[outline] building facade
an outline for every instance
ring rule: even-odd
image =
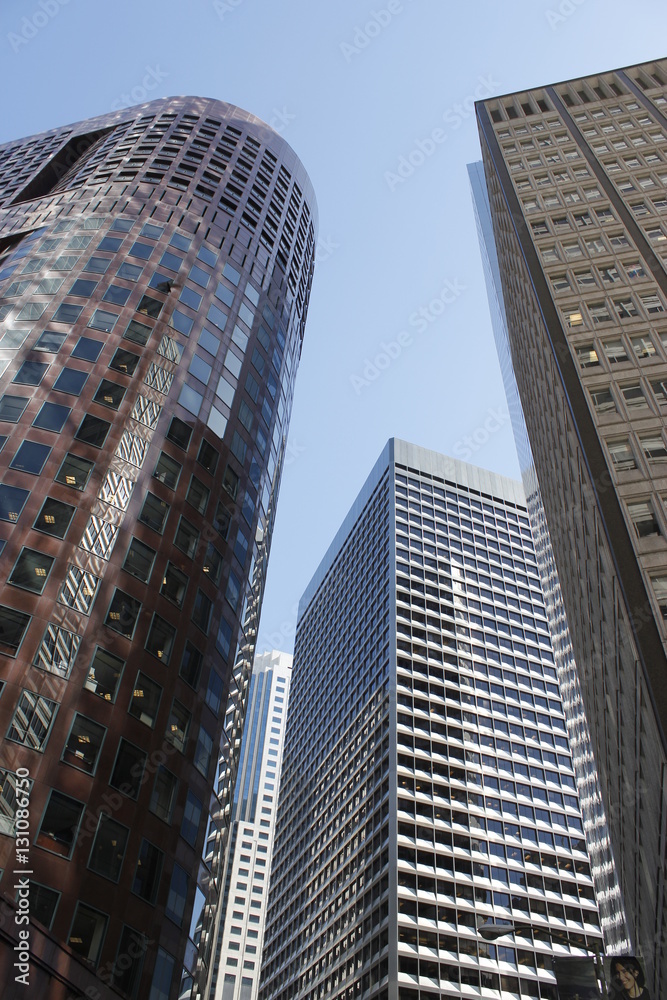
[[[255,656],[249,692],[245,726],[235,789],[231,832],[224,870],[224,888],[215,958],[216,968],[210,994],[213,1000],[257,1000],[260,969],[284,740],[291,676],[292,656],[272,650]]]
[[[665,838],[667,799],[664,794],[667,708],[665,625],[667,587],[664,496],[667,488],[666,391],[667,230],[665,224],[667,173],[667,62],[662,60],[478,103],[477,113],[512,362],[562,593],[632,947],[646,961],[651,989],[659,996],[666,969]]]
[[[81,967],[126,996],[166,1000],[188,990],[199,961],[199,976],[209,976],[225,839],[283,456],[313,270],[317,211],[306,172],[288,145],[265,124],[235,106],[200,98],[164,99],[8,144],[0,148],[0,539],[3,569],[0,581],[1,761],[0,892],[14,900],[16,774],[29,776],[30,912],[58,952],[58,969]],[[1,955],[3,978],[13,979],[6,948]],[[220,783],[217,766],[222,747],[228,781]]]
[[[601,948],[601,934],[565,722],[523,491],[518,483],[397,440],[390,440],[302,598],[299,611],[262,971],[261,1000],[375,997],[388,1000],[427,1000],[468,995],[556,998],[553,956],[585,956]],[[478,931],[489,920],[515,930],[491,944]]]

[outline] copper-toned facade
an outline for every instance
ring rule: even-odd
[[[218,887],[215,851],[203,851],[209,812],[217,818],[207,843],[223,841],[230,789],[215,786],[221,745],[234,772],[296,374],[313,271],[317,211],[308,175],[288,145],[270,127],[235,106],[200,98],[164,99],[0,147],[0,541],[2,552],[0,579],[0,868],[4,869],[0,890],[14,901],[17,862],[16,788],[24,776],[29,788],[29,826],[17,829],[29,856],[31,914],[61,956],[45,996],[81,995],[63,970],[83,965],[127,997],[176,998],[183,969],[194,974],[200,936],[214,918]],[[13,982],[12,958],[4,947],[0,952],[2,981]],[[203,940],[200,961],[205,979],[210,949]]]
[[[667,970],[666,845],[667,703],[667,516],[667,437],[665,431],[667,363],[667,198],[667,59],[480,102],[477,111],[507,322],[510,349],[566,612],[632,947],[646,962],[650,995],[663,996]]]

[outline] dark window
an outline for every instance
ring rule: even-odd
[[[229,464],[225,470],[222,486],[225,491],[231,496],[232,500],[235,500],[238,492],[239,482],[239,477]]]
[[[203,514],[208,504],[210,490],[195,476],[192,476],[186,499],[199,513]]]
[[[238,432],[234,430],[231,447],[231,451],[242,466],[244,464],[247,451],[247,446],[245,442]]]
[[[117,588],[115,592],[104,623],[130,640],[133,636],[141,608],[141,603],[134,598]]]
[[[118,286],[111,284],[103,296],[102,301],[108,302],[122,306],[126,303],[131,293],[130,290],[120,286]]]
[[[196,797],[192,791],[189,791],[185,807],[181,828],[181,834],[188,844],[194,847],[196,843],[201,817],[203,806],[201,801]]]
[[[120,824],[102,812],[99,817],[98,825],[88,864],[89,869],[115,882],[119,879],[130,830],[125,826]]]
[[[245,388],[252,399],[256,402],[259,394],[259,385],[257,381],[251,373],[248,373],[246,379]]]
[[[70,289],[68,294],[75,296],[90,297],[97,286],[98,282],[94,280],[82,279],[77,279]]]
[[[93,399],[93,401],[116,410],[118,409],[122,401],[126,391],[124,387],[110,380],[102,379]]]
[[[78,713],[74,717],[71,730],[62,754],[62,760],[66,763],[92,774],[95,772],[99,756],[106,732],[106,728]]]
[[[143,508],[139,516],[139,520],[146,524],[154,530],[160,533],[162,532],[169,509],[169,504],[149,492],[147,493]]]
[[[134,221],[132,220],[120,218],[116,218],[113,222],[110,228],[113,231],[119,231],[125,233],[130,232],[134,225]]]
[[[192,687],[196,689],[198,685],[200,675],[203,661],[203,654],[188,640],[185,647],[180,668],[180,674],[186,682]]]
[[[154,318],[158,317],[163,307],[164,303],[144,294],[139,304],[136,311],[149,317]]]
[[[87,444],[97,448],[102,448],[111,426],[109,422],[88,413],[83,419],[75,435],[75,438]]]
[[[94,467],[94,463],[69,453],[65,457],[54,480],[78,490],[84,490],[90,475]]]
[[[84,809],[83,804],[60,792],[52,790],[40,827],[36,840],[37,845],[67,858],[71,856],[79,825]]]
[[[55,432],[60,432],[65,424],[71,411],[70,407],[50,402],[44,402],[33,422],[33,426]]]
[[[55,558],[28,548],[23,548],[8,579],[9,584],[40,594],[43,590]]]
[[[29,398],[5,394],[0,399],[0,420],[10,422],[17,423],[26,407],[29,401]]]
[[[228,534],[231,521],[231,514],[223,503],[219,502],[217,506],[216,513],[213,523],[215,529],[223,539],[226,539]]]
[[[88,324],[88,328],[108,333],[112,331],[118,319],[118,315],[114,313],[100,309],[97,309]]]
[[[164,227],[157,226],[153,224],[145,223],[141,230],[140,235],[152,239],[158,239],[164,231]]]
[[[170,824],[176,797],[177,778],[163,766],[159,766],[156,776],[149,808],[154,813],[166,822]]]
[[[76,508],[53,498],[47,497],[33,525],[35,529],[60,538],[64,537],[75,512]]]
[[[248,540],[240,528],[238,528],[237,537],[234,549],[234,553],[239,562],[242,567],[245,566],[249,544]]]
[[[138,539],[132,538],[122,569],[146,583],[147,583],[150,577],[154,560],[156,555],[156,551]]]
[[[51,450],[49,446],[29,441],[23,441],[13,458],[10,464],[10,468],[36,475],[40,474]]]
[[[53,921],[60,896],[58,891],[31,881],[29,888],[30,921],[35,920],[50,930]]]
[[[66,334],[62,334],[47,330],[42,333],[34,348],[36,350],[52,353],[56,353],[59,351],[66,339]]]
[[[144,839],[141,844],[136,871],[132,888],[132,892],[152,904],[155,902],[164,858],[163,852]]]
[[[139,670],[135,683],[129,708],[129,714],[138,719],[143,723],[152,728],[154,727],[163,688]]]
[[[149,283],[149,287],[166,294],[169,293],[173,284],[173,279],[165,274],[158,271],[156,271],[153,275]],[[146,308],[138,311],[146,312]],[[148,315],[152,315],[151,313],[147,313]]]
[[[54,384],[53,388],[58,391],[78,396],[81,392],[84,385],[88,377],[88,373],[75,369],[64,367]]]
[[[114,766],[109,783],[130,798],[137,799],[141,785],[147,754],[141,749],[121,738]]]
[[[143,346],[147,343],[152,332],[152,328],[133,319],[128,325],[124,334],[124,338]]]
[[[16,522],[30,494],[30,491],[8,485],[0,484],[0,520],[8,521],[14,523]]]
[[[85,688],[107,701],[111,702],[115,701],[118,686],[124,665],[124,661],[98,646],[94,654],[85,684]]]
[[[109,367],[122,373],[129,376],[133,375],[139,361],[140,357],[126,350],[119,348],[115,353],[109,365]]]
[[[222,700],[224,685],[221,677],[215,670],[211,669],[206,696],[206,701],[208,705],[217,717],[220,711],[222,704]]]
[[[31,619],[29,615],[5,606],[0,606],[0,652],[11,656],[15,656],[20,646]]]
[[[79,339],[72,353],[71,357],[87,361],[95,362],[98,358],[104,345],[103,342],[83,336]]]
[[[180,751],[184,753],[187,742],[191,721],[191,713],[178,701],[174,699],[169,719],[165,736],[168,741],[172,743]]]
[[[143,272],[143,268],[144,267],[127,262],[123,262],[117,270],[116,275],[119,277],[136,282]]]
[[[182,467],[178,462],[165,453],[161,452],[153,474],[152,476],[172,490],[176,488]]]
[[[33,386],[39,385],[50,366],[46,363],[42,363],[34,361],[25,361],[21,366],[12,381],[16,384],[21,384]]]
[[[192,433],[192,428],[188,426],[185,422],[174,416],[171,422],[169,429],[166,436],[170,440],[182,449],[186,450],[189,444]]]
[[[178,548],[191,558],[194,558],[199,537],[199,532],[185,517],[181,517],[179,523],[175,538],[174,543]]]
[[[219,453],[211,444],[202,439],[197,458],[197,462],[212,475],[215,473],[219,457]]]
[[[178,865],[174,865],[166,906],[165,913],[179,928],[182,924],[188,889],[188,877],[186,872]]]
[[[207,574],[207,578],[215,587],[219,582],[223,564],[223,558],[211,542],[209,543],[207,549],[202,570]]]
[[[206,634],[208,633],[212,608],[212,601],[200,590],[198,589],[192,614],[192,622]]]
[[[176,632],[175,628],[169,624],[163,619],[156,614],[153,619],[146,644],[146,649],[153,655],[160,659],[163,664],[167,665],[170,660],[173,648]]]
[[[111,259],[96,256],[92,256],[83,269],[84,272],[89,272],[101,274],[105,273],[111,263]]]
[[[106,915],[81,902],[78,902],[68,941],[69,947],[87,961],[96,966],[98,962],[106,931],[106,927],[108,919]]]
[[[168,563],[165,571],[160,593],[179,607],[183,606],[189,578],[184,573],[171,563]]]
[[[127,925],[124,925],[120,938],[115,963],[113,969],[113,977],[111,983],[115,988],[128,997],[135,1000],[143,966],[144,958],[148,947],[146,938],[140,933]]]
[[[71,325],[75,323],[82,311],[82,306],[64,303],[64,304],[60,305],[53,317],[53,321]]]
[[[182,290],[178,300],[195,311],[197,311],[201,303],[202,297],[192,289],[186,286]]]

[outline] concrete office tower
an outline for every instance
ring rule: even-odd
[[[482,163],[478,162],[468,167],[493,328],[520,465],[551,635],[584,824],[584,829],[606,951],[615,954],[627,952],[631,948],[608,828],[572,646],[543,505],[512,365],[503,296],[489,203]]]
[[[258,989],[283,747],[291,674],[292,656],[273,651],[257,655],[254,659],[238,773],[235,787],[231,835],[225,861],[220,925],[216,947],[215,970],[210,996],[216,1000],[256,1000]]]
[[[293,151],[272,129],[240,108],[196,97],[160,100],[5,145],[0,150],[0,383],[2,592],[0,596],[1,750],[0,890],[14,899],[16,773],[30,777],[31,969],[33,995],[60,996],[57,989],[114,988],[125,996],[167,1000],[189,987],[199,948],[200,975],[208,975],[220,877],[217,851],[202,858],[209,809],[224,840],[295,379],[312,276],[316,222],[312,188]],[[228,757],[230,782],[212,796],[222,741]],[[231,695],[235,721],[230,744],[223,741],[223,718]],[[6,947],[1,958],[2,981],[14,981]],[[8,912],[1,933],[5,940],[15,925]]]
[[[667,707],[665,636],[667,585],[664,494],[667,488],[667,453],[664,424],[667,371],[665,188],[667,184],[667,60],[480,102],[477,111],[512,360],[562,592],[632,945],[647,963],[651,993],[659,996],[666,976],[665,837],[667,798],[664,793]]]
[[[557,1000],[551,955],[583,955],[600,947],[601,936],[565,724],[523,492],[518,483],[397,440],[390,440],[302,598],[298,621],[260,994],[261,1000],[369,997],[406,1000],[512,995]],[[489,921],[514,923],[516,933],[489,944],[479,935],[478,926]]]

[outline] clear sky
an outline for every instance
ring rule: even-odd
[[[471,101],[665,56],[667,6],[663,0],[450,0],[273,0],[1,0],[0,49],[4,86],[0,142],[170,94],[203,95],[237,104],[271,123],[294,148],[310,174],[319,203],[320,245],[294,405],[258,645],[292,649],[297,602],[387,439],[394,435],[514,477],[519,473],[489,319],[465,164],[481,157]]]

